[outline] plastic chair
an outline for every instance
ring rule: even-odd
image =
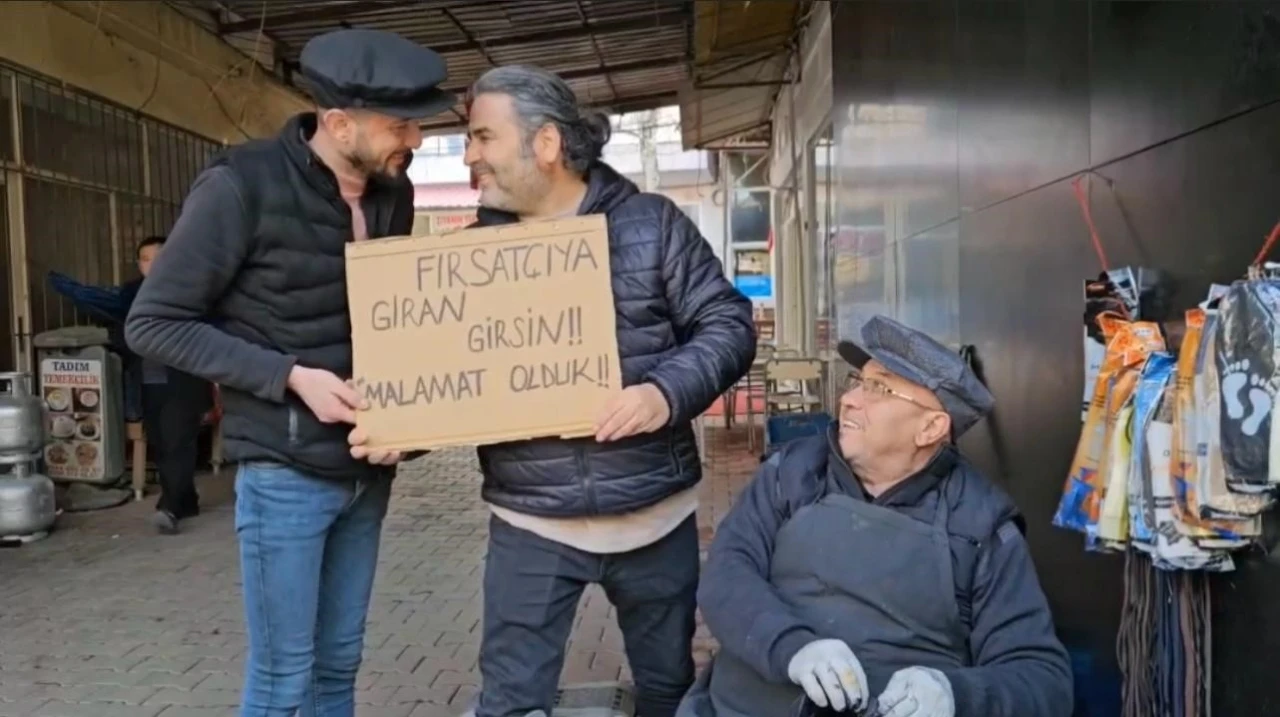
[[[762,344],[758,346],[756,359],[749,371],[726,395],[726,430],[736,423],[738,395],[745,395],[745,407],[749,450],[754,452],[756,425],[756,407],[765,397],[765,366],[774,356],[776,352],[772,345]]]
[[[795,358],[776,356],[765,362],[764,370],[764,417],[766,422],[772,417],[780,414],[816,412],[821,410],[824,402],[824,363],[818,358]]]

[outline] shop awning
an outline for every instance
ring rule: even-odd
[[[776,98],[781,88],[792,80],[792,57],[799,36],[813,1],[773,2],[765,0],[734,0],[696,3],[693,39],[694,51],[692,80],[680,93],[680,106],[683,128],[683,142],[686,149],[699,148],[709,149],[768,145],[770,136],[770,119]]]
[[[449,88],[462,94],[479,75],[493,66],[524,63],[541,66],[567,79],[583,103],[614,113],[641,111],[676,104],[679,90],[688,84],[692,59],[694,2],[641,0],[505,0],[501,2],[379,0],[172,0],[173,4],[200,18],[223,38],[250,53],[277,58],[275,71],[289,83],[301,49],[310,38],[345,26],[391,30],[442,53],[449,63]],[[432,133],[460,132],[465,126],[465,109],[460,103],[453,111],[427,121],[423,128]]]

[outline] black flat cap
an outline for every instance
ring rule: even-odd
[[[953,436],[958,437],[991,412],[995,399],[961,355],[920,331],[908,327],[888,317],[877,315],[867,321],[861,329],[861,343],[843,341],[838,344],[837,351],[841,358],[856,369],[860,369],[873,358],[894,374],[933,391],[952,420]]]
[[[448,75],[446,61],[438,53],[391,32],[367,29],[344,29],[323,34],[308,41],[301,52],[300,63],[304,81],[316,102],[326,108],[367,110],[406,119],[424,119],[444,112],[458,102],[455,95],[438,87]]]

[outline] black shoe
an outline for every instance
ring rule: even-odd
[[[153,515],[151,521],[156,530],[162,534],[171,535],[178,533],[178,521],[174,515],[165,511],[156,511]]]

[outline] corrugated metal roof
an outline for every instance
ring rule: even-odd
[[[582,101],[617,113],[642,110],[676,103],[678,91],[689,81],[695,3],[688,0],[510,0],[483,2],[460,0],[361,0],[187,0],[178,4],[199,8],[215,16],[217,31],[225,36],[263,34],[275,42],[287,81],[303,45],[312,37],[340,27],[376,28],[393,31],[442,53],[449,63],[449,89],[462,91],[491,66],[522,63],[534,64],[560,74],[572,85]],[[464,108],[458,105],[453,112],[430,119],[423,127],[430,132],[462,128]]]
[[[686,148],[714,148],[741,141],[744,134],[760,137],[766,144],[770,135],[769,124],[780,81],[786,75],[789,58],[787,54],[780,53],[707,83],[700,88],[694,85],[687,86],[680,96],[683,141]]]
[[[696,7],[694,78],[680,92],[683,141],[686,148],[715,148],[753,144],[768,144],[770,137],[770,118],[779,89],[792,81],[790,69],[797,39],[805,22],[813,0],[796,0],[792,2],[752,2],[734,1],[698,3]]]

